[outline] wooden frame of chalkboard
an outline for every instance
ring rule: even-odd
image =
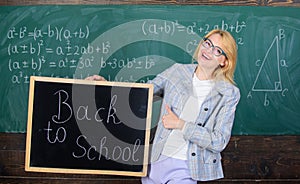
[[[153,84],[111,82],[105,81],[95,81],[42,77],[31,76],[30,80],[27,133],[25,167],[25,171],[83,174],[100,174],[115,175],[138,176],[145,176],[147,171],[152,108],[153,90]]]

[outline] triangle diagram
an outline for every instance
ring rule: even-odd
[[[261,64],[255,80],[252,87],[252,91],[278,91],[282,91],[282,86],[280,74],[280,68],[279,47],[279,43],[278,36],[276,36],[273,40],[265,55],[263,60]]]

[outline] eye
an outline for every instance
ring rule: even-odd
[[[209,48],[210,48],[212,44],[207,40],[203,42],[204,47]]]
[[[217,56],[221,55],[223,52],[221,48],[216,47],[213,49],[213,53]]]

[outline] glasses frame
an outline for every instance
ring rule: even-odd
[[[219,46],[215,46],[209,38],[204,37],[202,42],[202,46],[205,48],[212,48],[212,50],[213,52],[214,48],[216,48],[220,49],[221,53],[220,55],[218,55],[217,55],[212,52],[217,58],[218,57],[222,55],[224,55],[226,58],[227,60],[227,55],[226,54],[223,50],[223,48],[222,50]],[[210,47],[207,47],[207,45],[203,44],[207,41],[208,41],[212,44],[211,45]]]

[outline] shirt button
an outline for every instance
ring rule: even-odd
[[[213,163],[216,163],[216,159],[215,160],[214,158]]]
[[[205,109],[204,107],[204,111],[208,111],[208,110],[207,106]]]
[[[194,156],[197,154],[195,153],[190,154],[193,156]]]

